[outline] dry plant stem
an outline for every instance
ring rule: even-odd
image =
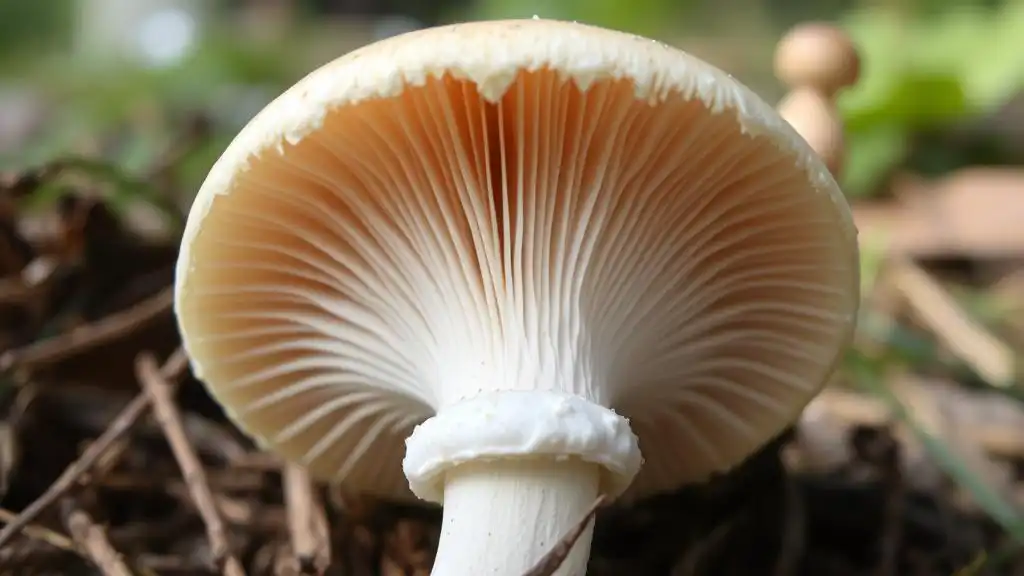
[[[163,377],[154,359],[146,354],[142,354],[137,361],[137,376],[141,385],[151,400],[155,417],[163,430],[197,509],[203,520],[214,555],[225,576],[244,576],[244,571],[241,564],[231,551],[226,535],[224,523],[217,508],[216,502],[207,482],[205,472],[185,433],[181,415],[173,399],[173,388]]]
[[[97,322],[74,329],[66,333],[30,344],[20,349],[9,351],[0,356],[0,371],[5,371],[15,368],[30,368],[60,361],[72,355],[121,338],[147,324],[158,317],[171,311],[173,302],[173,288],[167,288],[148,299],[124,311],[112,314]]]
[[[1012,383],[1015,372],[1014,353],[1011,348],[973,321],[957,304],[954,298],[950,295],[925,271],[915,264],[906,259],[894,259],[889,270],[895,284],[914,313],[948,348],[961,358],[989,383],[998,386],[1006,386]]]
[[[66,552],[53,549],[49,545],[33,540],[28,540],[22,545],[9,547],[0,551],[0,576],[23,576],[27,574],[64,574],[69,563],[73,562]],[[81,561],[77,561],[77,565],[81,565]]]
[[[898,558],[903,538],[903,520],[904,514],[905,488],[899,463],[900,459],[900,451],[895,441],[890,437],[882,453],[878,455],[875,465],[882,477],[886,490],[886,500],[884,512],[884,524],[877,576],[896,576],[898,568]]]
[[[599,496],[577,525],[564,535],[560,541],[555,544],[551,551],[541,558],[535,567],[526,572],[525,576],[552,576],[562,564],[569,554],[580,537],[586,530],[595,516],[598,509],[605,501],[605,496]]]
[[[712,556],[713,552],[720,548],[733,529],[735,520],[730,520],[718,525],[704,538],[691,545],[682,558],[673,569],[672,574],[682,576],[699,576],[702,572],[702,564],[708,558]]]
[[[321,505],[314,492],[313,484],[306,469],[294,464],[288,464],[283,472],[284,491],[288,516],[288,523],[292,547],[300,574],[317,574],[326,569],[330,563],[330,555],[328,525]]]
[[[781,548],[773,572],[773,576],[790,576],[797,573],[801,562],[805,555],[806,543],[806,514],[802,495],[793,479],[787,475],[785,479],[785,512],[782,518],[783,523],[782,529]]]
[[[124,408],[105,431],[83,451],[82,455],[68,466],[57,480],[37,499],[28,506],[0,531],[0,548],[4,547],[22,530],[72,488],[81,477],[89,472],[95,465],[119,439],[129,432],[149,408],[149,397],[145,394],[141,394]],[[171,355],[160,370],[161,377],[167,380],[177,380],[184,372],[188,365],[188,358],[180,347],[175,353]]]
[[[961,451],[958,455],[971,461],[972,468],[985,470],[978,458],[985,456],[1008,460],[1024,459],[1024,420],[992,415],[1005,401],[1005,397],[997,393],[979,393],[967,392],[953,396],[933,382],[928,382],[915,378],[901,378],[893,388],[903,404],[914,407],[918,422],[929,432]],[[892,425],[893,419],[889,406],[882,400],[856,392],[839,389],[826,389],[815,400],[806,414],[813,412],[820,414],[816,419],[839,431],[855,426],[880,427]],[[938,410],[949,413],[950,423],[942,430],[930,429],[927,422],[920,422],[921,411],[917,406],[925,400],[938,401],[941,397],[942,401]],[[960,448],[965,444],[971,444],[984,453],[973,457]],[[827,461],[807,463],[812,466],[829,465]],[[999,481],[989,475],[987,480],[997,487]],[[802,429],[808,427],[802,422]],[[1009,494],[1009,487],[1003,493]]]
[[[23,535],[35,540],[46,543],[55,548],[69,552],[78,553],[75,543],[63,535],[59,533],[42,526],[30,524],[25,526],[22,531]],[[5,509],[0,508],[0,521],[8,524],[13,522],[17,518],[17,514]]]
[[[117,467],[123,454],[129,449],[132,439],[126,436],[118,439],[112,444],[105,454],[100,457],[98,461],[94,463],[91,476],[95,479],[105,478],[109,473]]]
[[[102,528],[95,524],[85,511],[72,508],[66,516],[65,523],[74,540],[96,566],[104,576],[133,576],[123,560],[121,554],[114,549]]]

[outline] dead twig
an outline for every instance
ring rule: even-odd
[[[124,311],[112,314],[97,322],[76,328],[60,335],[33,343],[21,348],[9,351],[0,356],[0,370],[5,372],[15,368],[28,368],[55,363],[73,355],[121,338],[137,330],[156,318],[171,311],[173,300],[173,288],[169,287],[146,300]]]
[[[284,492],[288,516],[288,523],[292,546],[299,574],[319,574],[326,570],[330,563],[329,535],[327,521],[322,508],[314,492],[313,484],[306,470],[295,464],[287,464],[283,473]]]
[[[576,543],[590,524],[600,506],[604,503],[606,498],[602,495],[594,502],[575,527],[568,531],[552,549],[539,560],[535,566],[526,572],[523,576],[552,576],[567,558]]]
[[[773,572],[773,576],[790,576],[797,573],[807,548],[806,537],[806,513],[802,496],[794,481],[788,475],[785,479],[785,512],[783,516],[781,547]]]
[[[726,540],[736,525],[736,518],[718,525],[705,537],[694,544],[686,553],[674,568],[672,574],[678,574],[682,576],[697,576],[700,572],[701,565],[708,558],[712,556],[712,552],[719,549]]]
[[[876,576],[893,576],[898,573],[899,552],[902,548],[905,487],[900,468],[900,448],[888,430],[884,430],[871,441],[865,442],[858,450],[862,458],[873,466],[879,475],[885,490],[885,498],[878,564],[875,572]]]
[[[952,431],[964,441],[975,444],[977,448],[994,457],[1009,460],[1024,459],[1024,417],[1020,417],[1006,402],[1005,396],[998,393],[967,391],[948,385],[916,378],[903,377],[892,385],[902,400],[913,408],[918,417],[924,410],[917,407],[926,398],[943,406],[929,410],[954,411]],[[831,430],[838,433],[853,426],[883,427],[893,424],[892,412],[883,400],[859,392],[837,388],[826,388],[812,403],[805,412],[803,426],[808,418],[819,420]],[[949,440],[950,433],[929,429],[930,433],[939,434],[945,442]]]
[[[989,383],[996,386],[1005,387],[1013,382],[1016,368],[1013,350],[998,338],[987,331],[965,313],[950,294],[922,268],[906,259],[894,259],[889,272],[896,286],[902,294],[906,304],[920,321],[946,346]]]
[[[23,543],[0,550],[0,576],[22,576],[26,574],[39,574],[48,573],[67,574],[70,566],[80,567],[82,562],[78,553],[53,548],[49,544],[34,540],[28,540]]]
[[[46,543],[53,547],[67,552],[78,553],[74,542],[65,536],[46,527],[32,524],[28,524],[23,528],[22,533],[26,536],[34,540]],[[17,518],[17,514],[5,509],[0,508],[0,521],[8,524],[12,522]]]
[[[224,523],[217,508],[216,501],[207,481],[205,471],[185,433],[181,415],[174,401],[172,386],[166,382],[153,358],[144,353],[138,359],[136,368],[140,384],[150,398],[155,416],[163,431],[181,471],[194,503],[204,523],[216,562],[226,576],[244,576],[245,572],[241,564],[231,551],[226,535]]]
[[[87,513],[74,507],[73,503],[68,502],[69,509],[65,515],[65,523],[73,539],[104,576],[132,576],[132,573],[124,562],[121,554],[114,549],[102,528],[94,523]]]
[[[85,449],[80,457],[69,465],[55,482],[38,498],[29,505],[0,531],[0,550],[6,545],[20,532],[73,487],[81,477],[88,473],[93,467],[121,437],[128,433],[131,429],[146,412],[149,406],[149,397],[145,394],[140,394],[120,412],[118,416],[102,434]],[[160,370],[162,377],[176,381],[187,369],[187,356],[180,347],[175,353],[171,355]]]

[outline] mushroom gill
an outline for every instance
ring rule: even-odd
[[[193,273],[202,275],[180,311],[204,346],[205,378],[224,405],[243,406],[230,414],[246,431],[274,430],[259,440],[309,467],[314,475],[373,492],[407,491],[401,455],[412,428],[440,408],[484,390],[547,389],[576,393],[630,417],[647,462],[633,487],[646,492],[699,478],[741,459],[794,417],[830,371],[849,330],[847,318],[856,305],[847,289],[857,273],[840,213],[827,191],[814,189],[797,154],[742,128],[735,112],[677,94],[655,103],[639,98],[629,79],[598,79],[584,88],[563,74],[543,69],[520,72],[499,100],[488,101],[473,82],[444,74],[397,94],[330,109],[321,128],[281,150],[265,150],[235,182],[235,192],[219,196],[193,243]]]

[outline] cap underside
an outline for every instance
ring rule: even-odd
[[[641,53],[634,37],[571,24],[543,22],[532,26],[566,26],[571,35],[542,34],[523,21],[532,36],[516,49],[538,62],[574,61],[564,54],[586,47],[578,35],[598,34],[601,48],[586,69],[608,71],[579,81],[563,67],[523,66],[503,75],[503,91],[463,69],[419,77],[399,91],[363,99],[334,94],[335,105],[307,112],[302,124],[295,94],[326,103],[332,93],[323,87],[348,72],[350,86],[368,87],[357,75],[383,48],[365,50],[312,75],[254,120],[218,163],[196,201],[179,264],[177,311],[196,371],[240,426],[277,452],[306,464],[316,476],[392,497],[409,495],[400,462],[411,428],[439,408],[484,390],[536,388],[572,392],[609,406],[630,418],[646,461],[632,489],[638,493],[670,488],[734,465],[785,426],[818,390],[850,335],[858,296],[856,246],[850,216],[825,168],[766,105],[720,72],[658,44]],[[461,50],[495,50],[480,39],[515,32],[489,24],[492,33],[470,32]],[[635,78],[645,58],[661,80]],[[419,51],[440,50],[420,32]],[[386,64],[413,78],[401,58]],[[435,31],[438,43],[459,41]],[[659,86],[657,99],[640,86]]]

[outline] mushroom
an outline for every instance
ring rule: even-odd
[[[792,90],[778,105],[779,112],[823,159],[833,175],[838,175],[842,167],[845,154],[844,131],[841,115],[835,104],[835,99],[839,91],[852,85],[857,81],[860,71],[859,53],[851,40],[841,28],[825,23],[808,23],[795,28],[786,35],[777,47],[774,64],[776,76]]]
[[[443,505],[443,523],[434,575],[521,574],[582,517],[597,497],[639,496],[673,488],[734,466],[791,423],[824,383],[851,336],[858,300],[856,230],[840,190],[819,157],[774,109],[724,72],[672,47],[636,36],[575,23],[535,20],[463,23],[412,32],[361,48],[316,70],[271,103],[247,125],[213,166],[190,211],[177,268],[175,309],[193,370],[236,423],[266,448],[307,467],[315,477],[388,498],[415,497]],[[560,574],[584,574],[591,540],[589,529],[572,550]]]
[[[859,78],[861,65],[859,53],[853,42],[843,29],[832,24],[821,22],[812,22],[795,27],[779,42],[774,57],[775,75],[789,87],[806,86],[814,89],[829,99],[842,89],[853,85]]]

